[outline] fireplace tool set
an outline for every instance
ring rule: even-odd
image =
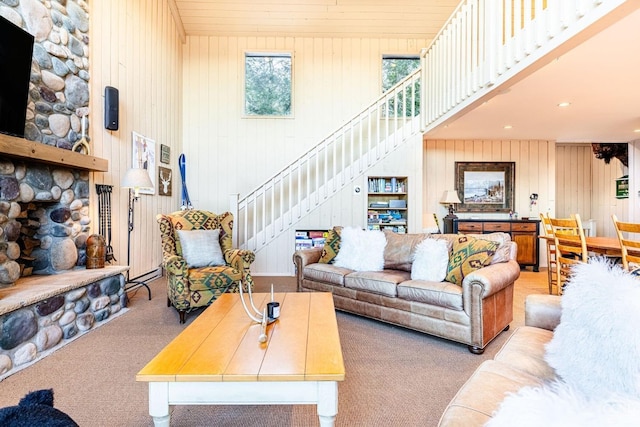
[[[98,195],[99,225],[99,234],[105,238],[106,242],[106,250],[105,254],[107,262],[117,261],[114,255],[113,247],[111,245],[112,234],[111,229],[111,196],[113,185],[96,184],[96,191]]]

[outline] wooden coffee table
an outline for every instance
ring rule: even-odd
[[[251,321],[244,312],[239,294],[223,294],[143,368],[136,376],[136,380],[149,382],[149,412],[156,426],[170,426],[169,405],[240,404],[316,404],[321,426],[333,426],[337,412],[338,398],[338,381],[344,380],[345,372],[332,296],[328,293],[275,293],[275,300],[280,302],[280,318],[267,327],[267,343],[258,342],[261,326]],[[270,299],[270,294],[254,294],[255,305],[261,310]]]

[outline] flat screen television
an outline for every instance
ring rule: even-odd
[[[0,132],[24,138],[29,86],[34,40],[33,36],[8,20],[0,16]]]

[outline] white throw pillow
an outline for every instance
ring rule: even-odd
[[[182,253],[189,267],[198,268],[200,267],[226,265],[224,260],[219,241],[220,229],[214,230],[177,230],[182,250]]]
[[[640,324],[640,279],[622,270],[619,266],[609,264],[604,258],[596,258],[585,264],[577,265],[567,285],[561,300],[562,311],[560,324],[555,330],[553,338],[546,346],[545,360],[563,380],[590,398],[599,398],[614,394],[626,395],[640,400],[640,334],[638,328]]]
[[[447,272],[449,257],[449,252],[446,240],[439,240],[428,238],[417,244],[412,265],[411,274],[411,279],[416,280],[423,280],[440,282],[445,279]]]
[[[334,265],[340,267],[346,268],[357,271],[382,271],[384,267],[384,250],[386,243],[386,239],[382,231],[374,230],[364,230],[352,227],[346,227],[342,229],[340,249],[335,259]]]
[[[627,427],[636,426],[640,417],[640,401],[629,397],[613,396],[594,401],[588,399],[575,389],[563,382],[555,382],[538,387],[524,387],[516,393],[509,393],[491,419],[484,427],[537,427],[541,426],[550,427],[595,427],[606,426]]]

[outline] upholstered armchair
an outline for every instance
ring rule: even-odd
[[[160,229],[162,241],[163,263],[167,273],[168,306],[173,306],[179,312],[180,323],[185,323],[185,314],[196,308],[210,305],[223,292],[238,292],[238,285],[241,281],[244,286],[254,286],[250,271],[250,265],[256,257],[252,251],[232,248],[233,215],[228,211],[219,215],[203,210],[185,210],[166,214],[158,214],[157,219]],[[201,267],[201,263],[192,263],[198,266],[189,265],[187,259],[194,248],[197,256],[202,256],[203,241],[191,240],[202,232],[187,233],[198,230],[219,230],[219,243],[220,261],[207,263]],[[183,253],[183,245],[188,254]],[[181,245],[181,234],[184,241]],[[218,234],[214,231],[213,236]]]

